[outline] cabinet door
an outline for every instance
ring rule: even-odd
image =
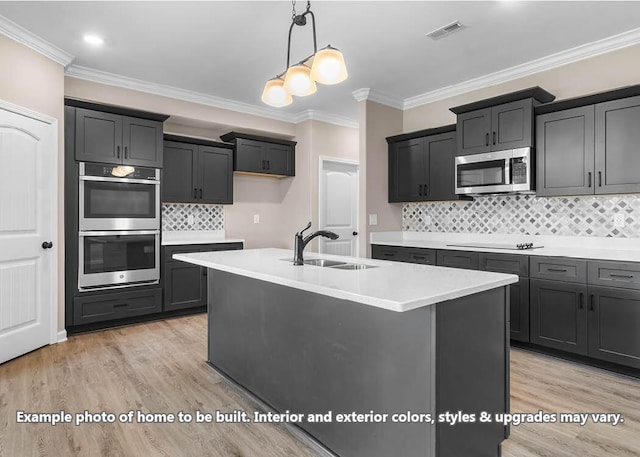
[[[168,141],[164,143],[164,160],[165,166],[162,173],[162,201],[184,203],[196,202],[198,189],[196,173],[197,167],[198,145]]]
[[[536,172],[537,180],[536,195],[541,196],[582,195],[594,193],[594,106],[586,106],[573,109],[536,116]]]
[[[426,181],[425,172],[425,159],[424,138],[413,139],[394,143],[389,147],[389,202],[398,202],[417,201],[426,199],[425,190]]]
[[[510,284],[510,338],[517,341],[526,342],[530,342],[530,303],[529,278],[521,278],[518,283]]]
[[[238,138],[236,142],[236,150],[234,170],[247,172],[262,173],[265,171],[265,159],[266,143],[258,141],[240,138]]]
[[[471,252],[451,250],[437,250],[437,265],[440,266],[458,268],[476,270],[479,268],[479,252]]]
[[[640,96],[598,104],[595,108],[595,157],[596,181],[595,194],[603,194],[640,192]]]
[[[165,263],[164,296],[164,311],[168,311],[203,306],[207,304],[206,278],[206,268],[184,262],[174,261]]]
[[[428,181],[425,185],[427,188],[427,199],[432,201],[453,200],[458,200],[455,191],[455,155],[456,149],[455,132],[450,132],[432,136],[425,138],[425,148],[427,151],[428,162],[427,167]]]
[[[150,120],[127,117],[122,117],[123,141],[123,163],[136,166],[143,166],[157,168],[163,168],[163,130],[162,123]]]
[[[587,355],[587,311],[586,307],[587,295],[587,285],[544,280],[530,279],[530,286],[530,333],[530,339],[531,343],[584,355]]]
[[[492,125],[491,140],[491,150],[496,151],[510,149],[529,147],[533,145],[533,110],[532,99],[530,98],[496,106],[491,108]]]
[[[279,175],[291,176],[295,175],[294,151],[291,146],[270,143],[266,143],[265,158],[265,170],[267,173]]]
[[[640,369],[640,292],[636,291],[602,287],[589,287],[590,298],[589,311],[589,340],[588,355],[600,359],[633,367]]]
[[[490,141],[491,121],[491,108],[484,109],[460,114],[457,117],[457,156],[489,152],[491,149]]]
[[[120,164],[122,160],[123,153],[122,148],[122,116],[90,110],[80,108],[76,108],[76,114],[75,157],[78,161]]]
[[[199,146],[199,154],[198,169],[199,179],[198,198],[197,202],[202,203],[208,203],[229,204],[233,202],[233,151],[229,149],[209,146]]]

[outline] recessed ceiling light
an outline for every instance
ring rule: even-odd
[[[103,42],[104,42],[102,38],[96,35],[85,35],[84,37],[84,41],[89,44],[94,46],[98,46],[103,44]]]

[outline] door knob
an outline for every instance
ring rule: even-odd
[[[357,236],[358,234],[358,232],[357,231],[353,231],[352,234],[353,236]]]
[[[45,249],[49,249],[53,247],[53,243],[51,242],[46,242],[46,241],[42,243],[42,248]]]

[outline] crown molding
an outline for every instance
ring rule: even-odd
[[[639,28],[600,40],[563,51],[516,66],[457,84],[445,87],[416,96],[404,100],[403,109],[408,109],[434,102],[486,87],[495,85],[549,70],[582,60],[617,50],[640,43],[640,28]]]
[[[349,117],[338,115],[316,110],[306,110],[297,114],[296,117],[295,123],[299,123],[308,120],[312,120],[324,122],[340,126],[352,128],[359,128],[359,122]]]
[[[15,41],[24,45],[65,67],[71,64],[75,57],[65,51],[50,43],[15,23],[5,17],[0,15],[0,33]]]
[[[403,100],[375,90],[370,88],[362,88],[352,92],[353,97],[359,102],[365,100],[372,101],[378,103],[401,110],[404,109],[404,102]]]
[[[354,119],[314,110],[308,110],[295,114],[269,108],[261,107],[245,103],[188,90],[159,84],[92,69],[76,65],[69,65],[64,74],[70,77],[132,90],[200,104],[247,114],[295,124],[309,119],[320,120],[334,124],[350,127],[357,127],[358,123]]]

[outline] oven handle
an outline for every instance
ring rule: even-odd
[[[161,230],[118,230],[116,231],[79,231],[79,236],[100,236],[123,235],[159,235]]]
[[[156,185],[160,185],[160,182],[158,180],[144,179],[117,178],[102,177],[96,176],[88,176],[79,176],[79,181],[94,181],[103,182],[126,183],[143,184]]]

